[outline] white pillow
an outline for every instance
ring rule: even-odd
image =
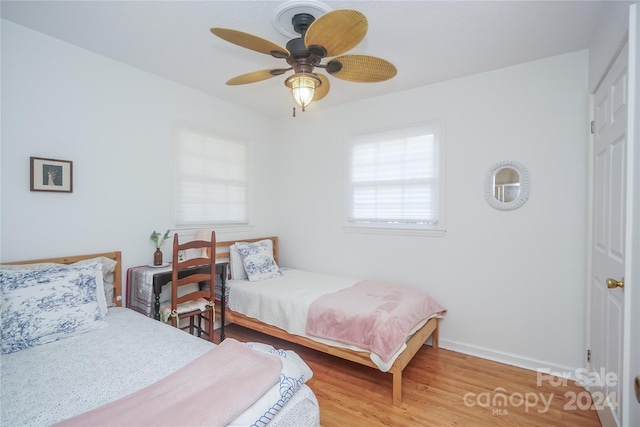
[[[273,257],[273,242],[269,239],[265,239],[254,243],[238,242],[235,244],[242,259],[243,264],[249,280],[253,282],[283,275]]]
[[[1,347],[2,354],[10,353],[94,330],[104,326],[103,317],[97,296],[105,292],[97,292],[98,283],[102,283],[102,269],[100,263],[77,266],[56,266],[46,269],[0,270],[0,287],[1,305],[0,309],[2,342]]]
[[[230,253],[230,265],[231,279],[236,280],[247,280],[248,278],[247,273],[242,262],[242,258],[235,244],[234,244],[229,247]]]
[[[105,301],[107,309],[109,307],[111,307],[116,306],[117,305],[113,302],[115,294],[115,288],[112,282],[104,280],[103,284],[104,288]]]

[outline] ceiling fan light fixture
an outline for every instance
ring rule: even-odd
[[[285,60],[289,67],[261,70],[237,76],[227,81],[227,85],[240,85],[262,81],[292,70],[295,73],[283,82],[290,90],[295,103],[304,110],[313,102],[322,100],[329,93],[330,83],[325,73],[314,73],[315,67],[324,69],[329,75],[346,81],[359,82],[382,82],[395,76],[397,72],[395,66],[386,60],[368,55],[344,54],[361,42],[368,30],[367,18],[361,12],[351,9],[331,10],[317,0],[288,0],[277,9],[274,18],[275,27],[293,26],[295,33],[285,47],[258,36],[246,32],[220,27],[214,27],[209,30],[216,36],[226,41],[251,50]],[[324,58],[334,58],[323,64]]]
[[[292,96],[294,101],[302,110],[304,112],[306,107],[313,101],[315,94],[315,89],[322,84],[321,80],[313,73],[296,73],[286,79],[285,85],[290,88]]]

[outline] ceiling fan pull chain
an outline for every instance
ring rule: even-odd
[[[293,116],[291,117],[296,117],[296,109],[294,105],[293,110]]]

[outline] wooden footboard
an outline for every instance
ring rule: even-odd
[[[235,324],[290,342],[366,366],[378,369],[371,359],[368,352],[356,351],[320,343],[305,337],[290,334],[283,329],[267,324],[233,311],[226,308],[224,318],[226,322]],[[393,376],[393,386],[392,393],[394,406],[399,406],[402,401],[402,375],[404,369],[428,339],[431,336],[433,348],[438,348],[438,318],[432,318],[408,340],[406,349],[397,357],[389,371]]]

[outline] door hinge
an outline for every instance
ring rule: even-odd
[[[591,362],[591,351],[589,348],[587,351],[587,362]]]
[[[595,122],[592,120],[590,124],[590,132],[593,134],[595,131]]]

